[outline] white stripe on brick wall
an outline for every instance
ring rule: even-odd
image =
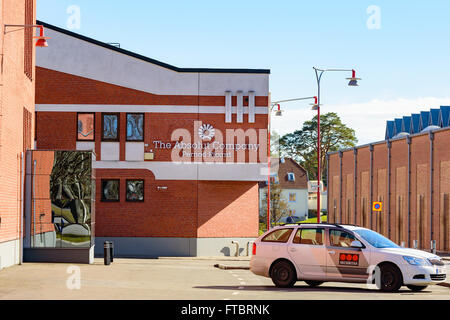
[[[154,113],[192,113],[215,114],[223,114],[227,115],[226,111],[226,107],[220,106],[185,106],[163,105],[99,105],[67,104],[37,104],[35,110],[38,112],[131,112]],[[255,114],[268,114],[268,107],[255,107]],[[237,107],[231,107],[230,103],[230,109],[229,122],[231,122],[231,114],[236,114],[237,110]],[[243,114],[249,114],[249,107],[243,107]]]
[[[236,95],[237,97],[237,123],[242,123],[243,121],[243,112],[244,114],[243,107],[243,92],[241,91],[237,91]]]
[[[227,123],[231,123],[232,121],[232,92],[230,91],[226,91],[225,94],[225,122]]]
[[[248,94],[249,98],[248,121],[250,123],[254,123],[255,121],[255,92],[250,90]]]

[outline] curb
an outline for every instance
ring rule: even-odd
[[[250,261],[250,257],[229,257],[231,258],[225,257],[159,257],[156,259],[173,260],[205,260],[209,261],[213,260],[218,261],[233,261],[248,262]]]
[[[214,267],[217,268],[224,270],[238,269],[245,270],[249,270],[249,267],[245,266],[230,266],[219,264],[215,264]]]

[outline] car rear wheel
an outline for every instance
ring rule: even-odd
[[[315,287],[319,286],[325,282],[322,281],[317,281],[309,280],[305,280],[305,281],[309,286],[314,287]]]
[[[390,292],[395,292],[399,290],[403,282],[401,273],[397,267],[393,265],[389,264],[385,264],[380,267],[380,279],[376,283],[378,287],[381,291]]]
[[[424,285],[426,286],[411,285],[407,285],[407,287],[411,290],[416,292],[421,291],[428,287],[429,286]]]
[[[296,277],[296,273],[294,269],[290,263],[286,261],[279,261],[272,267],[271,274],[271,278],[276,287],[282,287],[284,288],[293,287],[296,281],[297,281]]]

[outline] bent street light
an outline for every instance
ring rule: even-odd
[[[271,153],[271,149],[270,144],[271,136],[270,138],[271,130],[271,123],[270,118],[274,107],[278,107],[275,113],[275,116],[282,116],[283,111],[280,107],[280,103],[287,102],[303,100],[311,99],[315,99],[316,104],[317,102],[317,97],[305,97],[303,98],[299,98],[284,100],[276,101],[271,104],[268,115],[268,150],[267,148],[268,156],[268,169],[267,192],[267,230],[271,229],[270,228],[270,185]]]
[[[353,69],[320,69],[313,67],[315,71],[318,89],[317,102],[313,105],[312,110],[317,110],[317,223],[321,223],[320,192],[321,192],[320,188],[321,174],[321,163],[320,159],[321,155],[320,148],[321,145],[320,140],[320,83],[323,73],[330,71],[340,71],[338,72],[345,71],[345,72],[352,71],[352,76],[346,80],[350,80],[349,81],[348,85],[353,87],[358,86],[358,80],[362,80],[360,78],[356,78],[356,71]]]

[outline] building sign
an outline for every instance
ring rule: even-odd
[[[258,132],[254,129],[249,129],[245,131],[241,129],[227,129],[225,135],[226,141],[224,141],[224,135],[220,130],[216,129],[210,124],[202,124],[201,121],[194,121],[194,130],[195,133],[193,141],[189,130],[181,128],[177,129],[173,132],[171,137],[172,141],[152,140],[153,149],[158,150],[163,149],[172,151],[172,161],[189,161],[192,157],[197,158],[212,159],[216,159],[226,158],[233,159],[236,151],[239,162],[245,161],[245,153],[249,151],[251,159],[256,162],[258,152],[261,152],[258,141]],[[263,140],[266,136],[259,138]]]

